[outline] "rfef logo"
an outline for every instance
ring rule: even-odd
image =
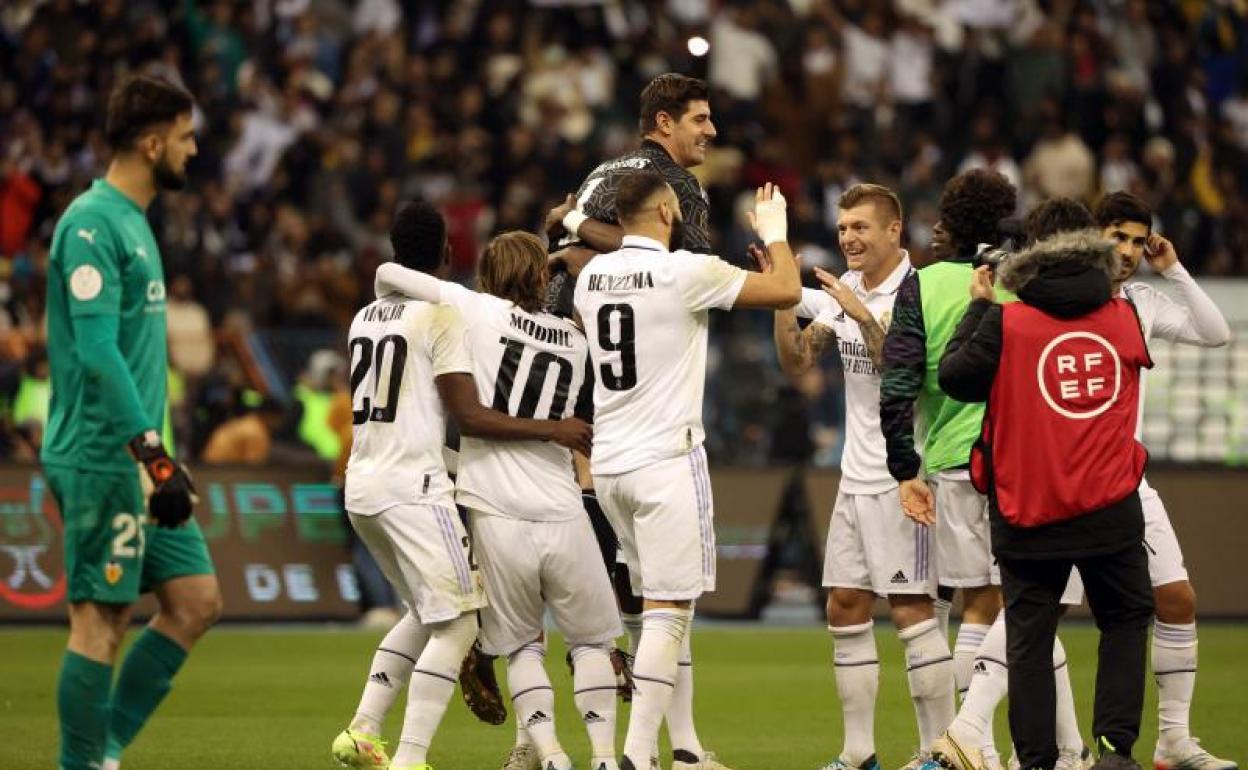
[[[1044,348],[1037,365],[1037,377],[1040,391],[1049,407],[1059,414],[1072,419],[1090,419],[1103,413],[1117,401],[1122,384],[1122,367],[1117,351],[1105,338],[1090,332],[1074,331],[1059,335]]]

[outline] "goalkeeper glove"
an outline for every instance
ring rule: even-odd
[[[139,476],[148,505],[149,514],[159,526],[167,528],[178,528],[189,519],[198,500],[189,472],[183,464],[175,462],[167,453],[156,430],[149,430],[131,440],[127,446],[139,466]]]

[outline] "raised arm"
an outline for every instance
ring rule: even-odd
[[[578,209],[575,197],[569,193],[561,204],[551,209],[546,216],[545,225],[548,236],[552,238],[558,237],[560,231],[565,231],[572,237],[600,253],[606,253],[618,250],[622,246],[623,230],[620,226],[595,220]]]
[[[378,267],[375,278],[375,295],[379,298],[396,293],[411,298],[437,304],[451,305],[466,317],[470,317],[483,298],[480,294],[453,282],[443,281],[430,274],[408,268],[393,262],[387,262]]]
[[[751,223],[764,242],[771,265],[770,273],[748,273],[733,306],[739,308],[788,309],[799,303],[802,297],[800,276],[795,258],[787,241],[787,215],[785,198],[771,182],[756,190],[756,200],[755,211],[748,213]]]
[[[1178,303],[1159,293],[1156,297],[1158,304],[1152,335],[1170,341],[1207,347],[1218,347],[1228,343],[1231,336],[1229,325],[1221,311],[1180,262],[1170,241],[1155,233],[1149,240],[1147,255],[1150,263],[1173,287],[1179,299]]]
[[[827,295],[834,299],[847,316],[858,324],[861,333],[870,358],[877,369],[882,371],[884,365],[883,354],[885,331],[879,322],[852,290],[832,274],[816,266],[815,274]]]

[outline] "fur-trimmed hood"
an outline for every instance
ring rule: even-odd
[[[1112,242],[1102,236],[1098,229],[1087,229],[1060,233],[1046,238],[1015,254],[1005,261],[998,270],[998,277],[1005,288],[1015,292],[1019,291],[1049,267],[1064,266],[1063,273],[1069,274],[1073,271],[1066,267],[1082,266],[1101,270],[1111,282],[1118,270],[1119,262]]]
[[[1087,229],[1056,234],[1012,255],[997,269],[998,278],[1004,287],[1015,292],[1022,301],[1057,317],[1072,318],[1084,315],[1107,303],[1112,297],[1112,280],[1117,271],[1119,261],[1112,243],[1101,236],[1099,230]]]

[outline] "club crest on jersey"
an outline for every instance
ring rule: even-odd
[[[78,301],[90,301],[100,294],[103,284],[102,274],[93,265],[85,264],[75,269],[70,275],[69,286],[72,294]]]
[[[109,585],[116,585],[123,576],[123,569],[121,565],[116,562],[109,562],[104,569],[104,576]]]
[[[885,310],[879,318],[879,325],[886,334],[890,327],[893,315],[892,310]]]

